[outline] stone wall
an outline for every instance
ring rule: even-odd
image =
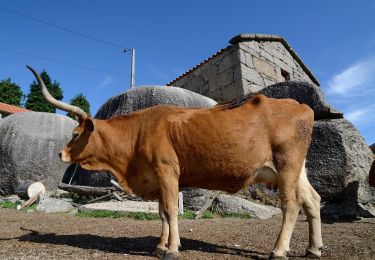
[[[294,59],[290,53],[281,42],[258,41],[250,41],[248,42],[240,42],[239,47],[241,62],[241,71],[242,85],[244,90],[244,94],[253,93],[258,91],[269,85],[276,84],[274,83],[285,81],[285,79],[282,75],[282,70],[289,74],[289,80],[304,81],[314,83],[304,71],[300,64]]]
[[[240,78],[241,73],[240,70],[240,54],[238,46],[231,46],[222,50],[211,58],[207,62],[200,65],[185,75],[181,77],[176,81],[173,82],[173,86],[180,87],[200,94],[211,98],[219,102],[224,100],[223,96],[230,99],[243,94],[242,85]]]
[[[167,84],[193,91],[211,98],[219,102],[226,101],[250,93],[257,92],[267,86],[284,81],[288,78],[290,80],[305,81],[319,86],[319,83],[294,51],[290,47],[283,38],[269,35],[241,35],[234,38],[230,41],[233,45],[229,46],[215,54],[175,80]]]

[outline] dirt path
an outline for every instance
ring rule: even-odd
[[[0,217],[2,224],[0,234],[0,259],[87,259],[91,258],[104,259],[155,259],[150,254],[157,242],[161,225],[159,221],[139,221],[122,218],[118,219],[108,218],[104,219],[82,218],[64,214],[48,214],[19,212],[9,209],[0,209]],[[281,221],[280,217],[267,220],[218,219],[208,220],[180,220],[180,226],[181,241],[183,247],[181,251],[183,259],[266,259],[277,237]],[[326,248],[323,255],[325,259],[375,259],[375,220],[371,219],[357,223],[343,223],[323,224],[323,238]],[[291,245],[290,259],[301,259],[303,255],[308,242],[308,229],[304,217],[300,217],[295,229]]]

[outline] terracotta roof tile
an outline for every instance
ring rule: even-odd
[[[16,106],[7,104],[5,103],[0,102],[0,112],[6,112],[4,113],[12,114],[22,112],[31,112],[31,110],[30,110]]]

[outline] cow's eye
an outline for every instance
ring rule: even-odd
[[[76,140],[78,138],[79,134],[80,133],[75,133],[75,131],[72,135],[72,140]]]

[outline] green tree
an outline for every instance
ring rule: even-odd
[[[8,78],[1,81],[0,82],[0,102],[6,103],[11,105],[20,106],[21,104],[21,99],[23,95],[21,88],[15,83],[13,81],[12,83],[10,78]]]
[[[88,101],[85,96],[81,93],[77,95],[70,101],[70,104],[81,108],[81,109],[87,113],[87,115],[90,115],[90,105]],[[73,119],[75,119],[75,115],[73,115],[69,113],[67,113],[67,116]]]
[[[30,91],[28,95],[27,94],[27,99],[25,104],[25,108],[35,111],[44,112],[48,112],[55,113],[56,109],[47,102],[43,96],[41,89],[38,83],[34,80],[30,86]],[[61,88],[59,83],[55,81],[52,84],[51,79],[44,69],[40,75],[50,93],[55,99],[59,100],[63,100],[63,92]]]

